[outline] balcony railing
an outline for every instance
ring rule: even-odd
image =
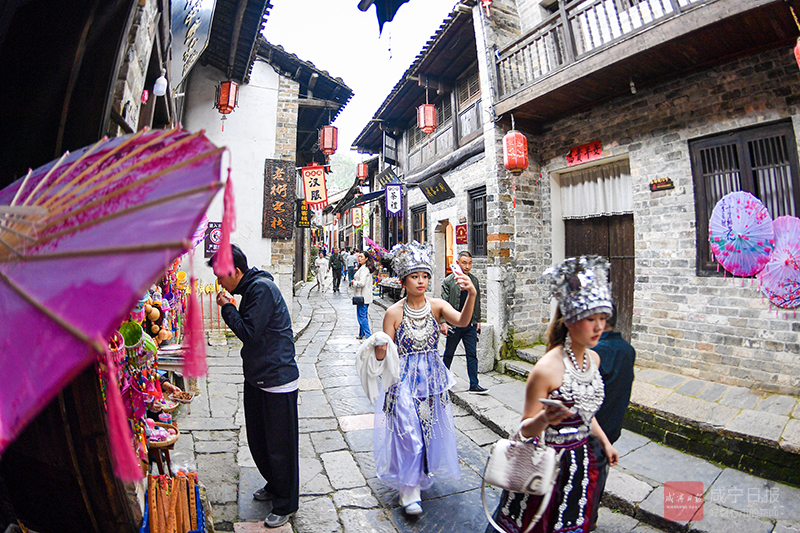
[[[497,62],[499,99],[507,98],[520,90],[584,57],[627,37],[645,30],[648,26],[680,14],[682,9],[709,0],[579,0],[571,2],[560,0],[559,11],[546,20],[521,40],[501,52]]]

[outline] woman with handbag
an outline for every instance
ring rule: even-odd
[[[590,449],[590,435],[594,435],[603,447],[612,467],[618,461],[618,454],[593,416],[603,402],[604,389],[599,370],[600,358],[590,348],[596,345],[604,329],[606,318],[612,311],[610,291],[607,280],[608,268],[605,258],[590,256],[570,259],[546,271],[542,279],[550,284],[551,293],[558,303],[556,314],[548,329],[547,353],[534,367],[527,380],[523,420],[519,433],[524,440],[544,437],[545,444],[560,453],[558,472],[549,494],[535,495],[504,490],[493,518],[495,523],[488,526],[485,533],[493,533],[495,529],[509,533],[535,532],[540,533],[589,532],[598,471],[594,453]]]
[[[435,477],[459,479],[460,471],[449,391],[455,384],[455,379],[446,367],[438,350],[439,324],[445,321],[463,328],[471,320],[477,292],[469,277],[462,273],[456,275],[457,283],[467,295],[462,311],[457,311],[445,300],[427,297],[426,293],[432,272],[431,246],[414,241],[410,244],[397,244],[391,251],[393,270],[402,281],[407,296],[386,310],[382,329],[397,351],[399,358],[399,378],[393,385],[380,388],[375,411],[374,455],[377,478],[383,483],[398,490],[400,504],[408,515],[422,514],[420,491],[431,487]],[[381,362],[386,356],[388,344],[375,346],[375,357]]]
[[[373,300],[373,275],[376,270],[373,259],[365,253],[359,252],[357,256],[359,267],[354,277],[352,284],[354,288],[353,293],[353,302],[356,306],[357,319],[359,324],[359,332],[357,339],[365,339],[371,335],[368,317],[368,309],[369,305]]]

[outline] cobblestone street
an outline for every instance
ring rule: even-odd
[[[290,523],[273,531],[284,533],[427,532],[483,532],[486,522],[480,500],[481,474],[490,446],[499,436],[461,406],[453,405],[461,470],[461,480],[438,480],[430,490],[422,492],[424,513],[418,518],[408,518],[398,504],[396,492],[379,482],[375,476],[372,448],[373,407],[368,402],[355,371],[355,354],[358,347],[356,314],[348,291],[320,294],[304,286],[294,300],[293,317],[302,330],[296,332],[297,361],[300,371],[299,404],[301,507]],[[252,493],[264,484],[247,447],[242,401],[241,344],[236,338],[212,339],[208,350],[209,376],[198,381],[199,395],[192,404],[192,413],[181,413],[177,421],[182,433],[173,454],[173,465],[195,463],[205,489],[216,531],[252,532],[269,530],[263,524],[269,505],[252,499]],[[657,531],[630,518],[602,508],[599,533]],[[381,326],[384,309],[373,303],[369,314],[373,333]],[[493,489],[486,490],[490,509],[496,506],[499,494]],[[454,369],[457,376],[465,375],[463,358],[455,358]]]

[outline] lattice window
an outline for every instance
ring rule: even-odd
[[[697,260],[698,272],[717,272],[717,266],[713,261],[708,241],[708,221],[717,202],[726,194],[740,190],[748,191],[763,201],[773,219],[783,215],[797,216],[800,203],[800,174],[798,170],[798,157],[794,133],[790,122],[742,130],[701,140],[690,142],[695,193],[695,202],[697,222]]]

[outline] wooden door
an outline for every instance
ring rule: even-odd
[[[633,215],[613,216],[571,220],[565,220],[565,252],[567,257],[595,254],[604,256],[610,260],[611,267],[609,277],[612,289],[612,297],[618,313],[616,328],[626,340],[631,341],[635,272],[634,228]]]

